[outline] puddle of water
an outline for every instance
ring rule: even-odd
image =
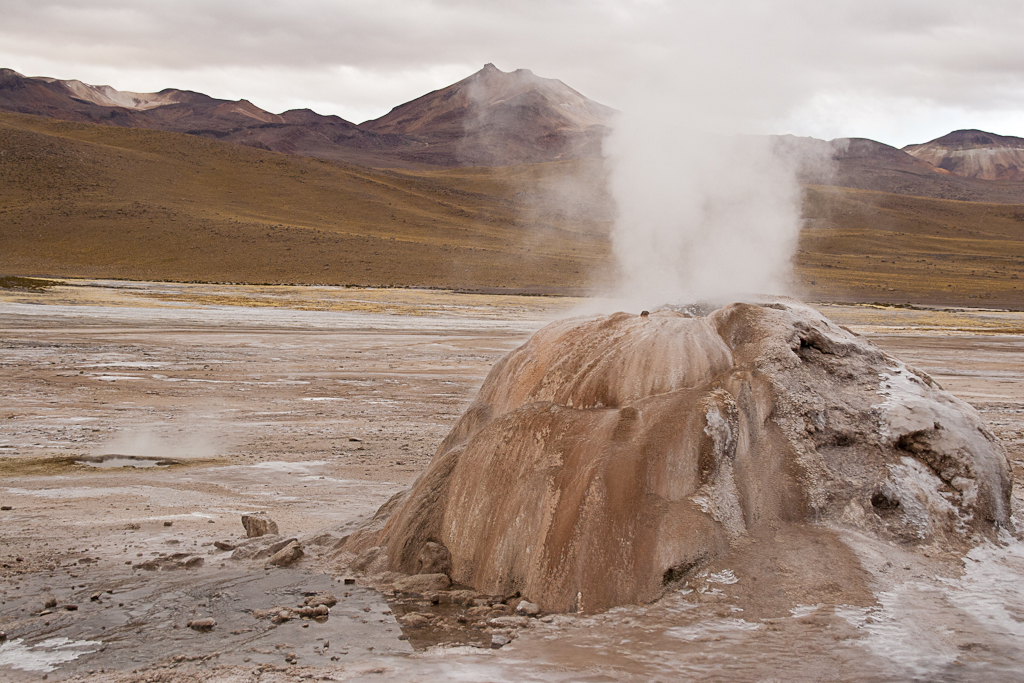
[[[167,466],[159,461],[154,460],[123,458],[112,458],[100,461],[78,461],[78,464],[84,464],[92,467],[105,468],[131,467],[136,468],[142,468],[162,466]]]
[[[369,589],[345,584],[329,576],[300,570],[266,570],[247,567],[226,570],[168,571],[146,572],[126,579],[102,581],[113,591],[91,601],[95,585],[76,589],[61,600],[78,604],[80,609],[65,614],[25,616],[20,608],[42,603],[39,594],[0,605],[0,621],[20,619],[19,637],[0,647],[0,680],[5,680],[4,667],[46,672],[59,668],[66,676],[89,669],[131,669],[180,655],[207,657],[219,665],[283,664],[286,653],[295,652],[301,665],[329,666],[363,658],[413,653],[383,596]],[[279,624],[263,613],[302,605],[307,595],[332,592],[338,600],[325,618],[309,619],[295,617]],[[212,631],[199,631],[186,627],[189,620],[211,618],[216,621]]]
[[[76,463],[99,468],[141,468],[164,467],[175,464],[179,464],[179,462],[171,459],[161,459],[136,456],[111,454],[107,455],[84,458],[76,461]]]

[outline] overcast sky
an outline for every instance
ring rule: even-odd
[[[358,122],[385,114],[392,107],[468,76],[489,61],[506,72],[521,67],[565,82],[587,96],[615,107],[684,108],[680,120],[731,131],[867,137],[898,146],[928,140],[958,128],[975,128],[1024,137],[1024,1],[976,0],[770,0],[679,2],[655,0],[508,0],[501,2],[458,0],[292,0],[284,3],[255,0],[0,0],[0,65],[28,75],[43,75],[147,93],[167,87],[197,90],[219,98],[246,99],[274,113],[303,106]]]

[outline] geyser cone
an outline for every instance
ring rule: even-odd
[[[942,390],[934,381],[794,301],[761,305],[732,304],[699,318],[664,310],[645,316],[622,314],[552,323],[495,365],[476,398],[413,487],[386,504],[371,523],[350,537],[343,550],[357,568],[368,572],[449,573],[452,580],[491,594],[521,593],[550,611],[593,610],[656,599],[666,587],[721,553],[743,547],[744,537],[769,537],[788,524],[852,529],[910,547],[939,543],[959,550],[1009,524],[1010,481],[1007,458],[971,407]]]

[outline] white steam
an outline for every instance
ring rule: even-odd
[[[228,446],[228,439],[223,432],[217,432],[211,427],[201,427],[194,424],[171,433],[169,429],[158,431],[152,428],[141,428],[125,430],[116,434],[108,441],[94,450],[93,455],[122,455],[158,459],[188,459],[213,457],[224,451]]]
[[[801,161],[791,148],[782,149],[772,137],[715,134],[661,120],[655,113],[624,112],[604,146],[611,170],[610,185],[618,210],[611,238],[619,273],[616,297],[641,308],[662,304],[739,299],[749,295],[791,293],[791,262],[800,232],[802,189],[796,177]]]

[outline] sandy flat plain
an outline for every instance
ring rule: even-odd
[[[462,647],[415,651],[403,635],[385,596],[359,586],[347,586],[315,536],[365,516],[418,476],[493,364],[548,321],[574,312],[579,299],[472,295],[437,291],[71,281],[43,292],[0,290],[0,505],[0,576],[0,681],[84,678],[103,681],[410,680],[677,680],[688,677],[727,680],[1001,680],[1024,664],[1024,554],[1019,542],[978,548],[957,576],[942,575],[894,551],[878,571],[877,607],[799,605],[785,618],[747,621],[730,609],[729,589],[744,579],[725,568],[707,575],[708,595],[673,594],[651,606],[618,609],[601,615],[548,617],[499,651]],[[1018,483],[1024,479],[1024,313],[970,310],[931,310],[821,305],[823,313],[927,372],[977,409],[1008,450]],[[212,543],[242,539],[241,515],[259,510],[276,520],[284,536],[303,539],[308,555],[287,570],[232,560]],[[272,625],[251,612],[301,600],[303,593],[330,589],[341,598],[327,621]],[[146,570],[143,564],[203,559],[199,568]],[[218,621],[212,633],[189,630],[187,620],[211,616]],[[115,457],[138,467],[98,467],[96,461]]]

